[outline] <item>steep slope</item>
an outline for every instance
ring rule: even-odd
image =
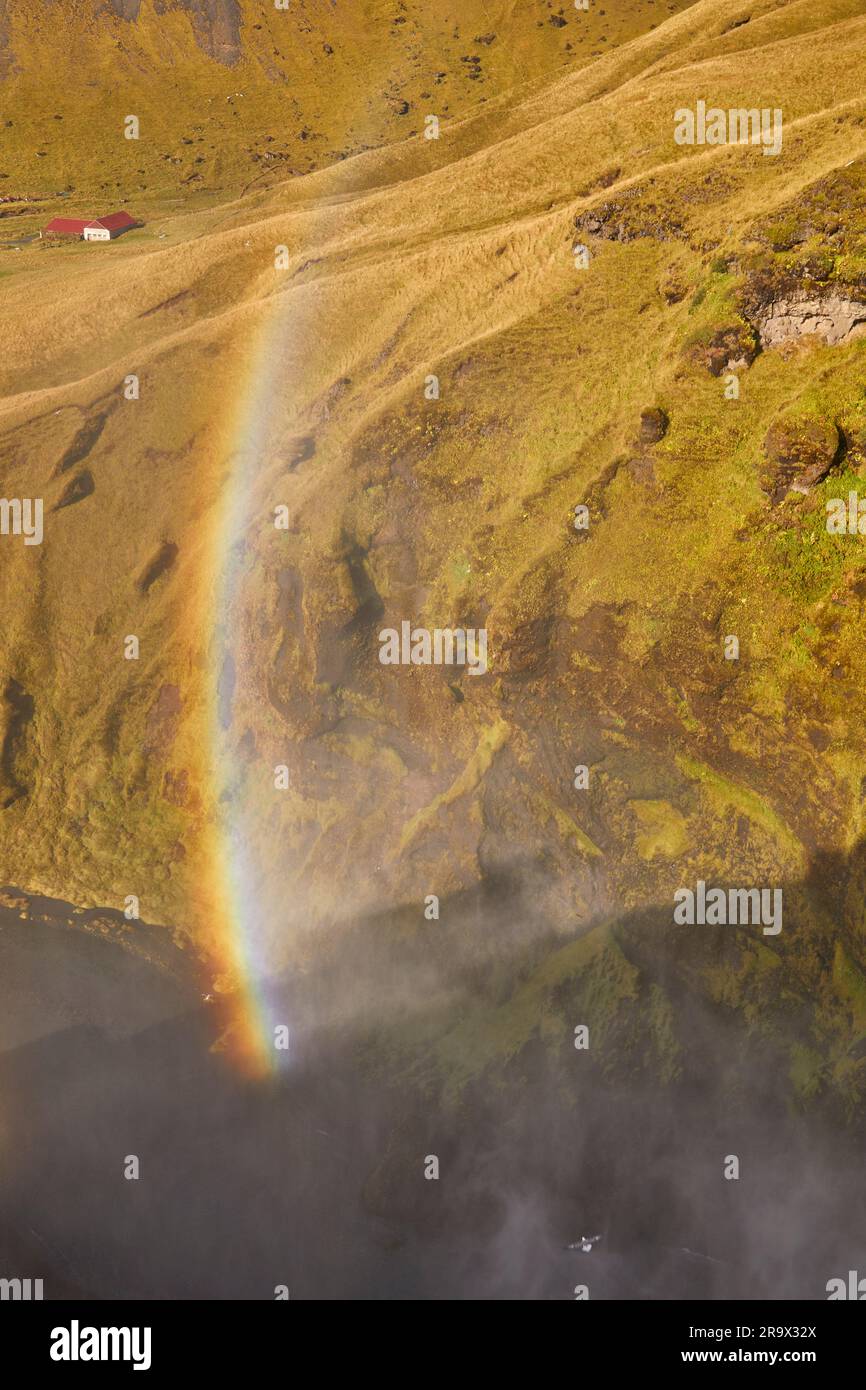
[[[0,10],[0,78],[4,78],[4,120],[0,125],[0,194],[69,189],[78,198],[161,199],[196,193],[207,199],[261,180],[308,172],[365,149],[418,134],[428,113],[446,120],[582,64],[688,5],[691,0],[590,7],[586,12],[540,0],[515,6],[510,0],[467,0],[429,5],[397,0],[297,0],[280,7],[255,0],[65,0],[4,0]],[[138,139],[124,139],[129,114],[140,121]]]
[[[862,538],[826,531],[826,501],[862,492],[866,444],[862,336],[800,334],[758,351],[779,304],[864,305],[865,106],[860,81],[866,22],[856,1],[699,4],[522,99],[443,124],[438,142],[416,137],[209,207],[180,211],[112,247],[25,248],[3,284],[7,337],[0,458],[5,496],[45,495],[45,545],[4,542],[4,872],[8,881],[92,905],[139,897],[143,918],[176,926],[233,979],[220,925],[225,860],[243,891],[227,917],[259,970],[372,952],[411,1034],[416,1001],[469,986],[474,1012],[430,1020],[432,1073],[458,1088],[539,1036],[560,1048],[586,1007],[609,1030],[611,1067],[646,1056],[667,1080],[682,1066],[688,993],[777,1042],[793,1099],[828,1094],[841,1115],[855,1110],[864,1089],[864,950],[859,843],[866,746],[852,712],[864,679]],[[667,932],[675,890],[701,880],[734,886],[787,885],[786,928],[777,939],[746,928],[720,941]],[[378,632],[402,624],[487,628],[489,672],[380,664]],[[675,112],[697,104],[782,110],[783,147],[677,145]],[[344,1006],[363,1011],[377,988],[348,980]],[[441,901],[441,922],[424,920],[426,897]],[[137,663],[123,658],[128,635],[141,641]],[[139,377],[138,399],[123,396],[129,373]],[[782,962],[786,989],[767,985]]]

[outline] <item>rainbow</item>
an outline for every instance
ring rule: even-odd
[[[275,1028],[289,1023],[267,995],[268,967],[254,863],[239,810],[230,789],[240,773],[230,749],[224,714],[226,659],[240,666],[245,644],[237,618],[242,562],[241,542],[250,525],[264,514],[259,488],[262,458],[267,457],[274,400],[283,380],[287,342],[293,326],[284,296],[276,296],[253,331],[244,355],[245,381],[234,397],[221,430],[228,446],[218,451],[221,469],[228,469],[214,512],[203,573],[213,577],[202,594],[203,618],[211,637],[207,661],[201,787],[209,789],[210,813],[200,860],[209,885],[203,892],[205,937],[215,970],[215,990],[221,1034],[216,1046],[253,1077],[272,1074],[290,1062],[292,1052],[275,1047]]]
[[[242,772],[233,759],[221,715],[221,680],[227,654],[240,666],[245,644],[237,613],[243,557],[241,544],[251,525],[260,525],[272,501],[263,491],[261,461],[270,453],[275,400],[286,392],[287,368],[294,358],[297,370],[303,369],[300,329],[308,312],[303,306],[303,285],[299,294],[278,290],[258,305],[258,317],[241,349],[240,389],[231,391],[226,415],[219,424],[216,457],[220,494],[205,543],[206,553],[199,573],[204,577],[198,606],[201,632],[210,633],[205,665],[209,680],[204,702],[204,733],[198,770],[207,805],[215,808],[201,847],[202,876],[208,886],[196,888],[205,905],[198,913],[201,939],[207,941],[216,976],[215,986],[224,1025],[218,1045],[254,1075],[269,1074],[291,1064],[292,1053],[274,1047],[274,1028],[289,1022],[268,994],[267,935],[256,905],[261,902],[256,870],[233,797],[227,794]],[[349,187],[344,167],[335,171],[339,187],[344,193]],[[312,227],[306,226],[305,240],[309,242]]]

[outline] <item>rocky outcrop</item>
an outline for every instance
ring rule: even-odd
[[[820,297],[782,298],[772,301],[759,321],[759,330],[762,346],[775,347],[787,341],[808,335],[819,335],[831,346],[842,344],[863,332],[866,327],[866,305],[839,294]]]
[[[135,21],[138,17],[141,6],[141,0],[107,0],[112,11],[120,18],[129,21]]]
[[[573,221],[576,231],[605,240],[626,243],[643,238],[665,241],[685,238],[684,224],[664,204],[663,200],[654,198],[648,194],[648,187],[634,187],[626,190],[617,197],[597,204],[592,209],[577,215]]]
[[[237,0],[156,0],[156,13],[161,14],[173,10],[185,10],[190,16],[197,43],[211,57],[227,65],[235,64],[241,56],[240,23],[240,9]],[[111,9],[118,18],[134,23],[139,20],[142,0],[108,0]]]
[[[777,503],[790,491],[807,493],[826,476],[832,467],[840,450],[840,437],[836,425],[832,422],[806,418],[786,417],[773,422],[764,440],[764,450],[766,465],[761,485]]]

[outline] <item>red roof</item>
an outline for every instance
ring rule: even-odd
[[[57,217],[47,224],[45,231],[50,232],[64,233],[81,235],[88,224],[87,219],[61,217]]]
[[[99,227],[111,231],[136,226],[136,220],[125,211],[120,211],[83,224],[90,228]]]

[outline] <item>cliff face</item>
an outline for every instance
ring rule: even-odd
[[[242,52],[241,31],[242,14],[239,0],[155,0],[154,9],[158,15],[174,10],[186,12],[190,17],[196,41],[206,54],[217,61],[229,65],[237,62]],[[107,0],[107,8],[120,19],[135,23],[141,18],[142,0]]]
[[[221,147],[206,116],[186,136],[174,106],[135,142],[95,135],[82,157],[96,193],[100,164],[146,227],[108,248],[30,246],[9,255],[0,450],[4,496],[45,498],[44,544],[2,538],[3,878],[87,905],[120,907],[135,894],[144,920],[171,924],[223,968],[217,919],[226,914],[262,970],[308,963],[341,949],[380,962],[379,978],[346,982],[346,1009],[366,1009],[386,980],[399,1018],[424,997],[436,1017],[430,1067],[456,1087],[541,1037],[557,1048],[589,1011],[624,1069],[643,1056],[667,1079],[684,1070],[689,993],[774,1041],[795,1102],[827,1093],[840,1114],[854,1112],[863,1092],[864,962],[860,858],[866,747],[854,710],[866,675],[862,635],[866,582],[859,533],[827,531],[827,504],[861,494],[866,444],[862,336],[805,333],[762,347],[762,326],[776,303],[864,303],[864,124],[856,61],[866,37],[858,4],[757,6],[744,26],[733,3],[700,3],[564,74],[457,109],[436,84],[426,7],[396,9],[387,33],[354,32],[349,82],[321,47],[304,85],[286,164],[312,141],[311,165],[223,195],[184,181],[199,167],[242,181],[241,145],[254,127],[265,149],[268,75],[248,89],[252,13],[241,6],[241,50],[218,120],[244,134]],[[676,890],[697,885],[786,887],[790,914],[779,938],[752,924],[712,938],[668,934]],[[705,96],[722,109],[740,106],[748,79],[752,104],[785,114],[778,157],[751,145],[679,146],[673,113]],[[484,629],[488,669],[381,662],[381,631]],[[194,16],[173,8],[127,7],[116,23],[224,79],[222,65],[176,46]],[[572,15],[527,37],[527,65],[574,28]],[[340,123],[380,145],[348,160],[333,155]],[[509,36],[506,28],[473,31],[482,73]],[[366,44],[395,80],[379,88],[363,65]],[[435,1010],[458,991],[471,1000],[459,1019]],[[306,7],[307,35],[324,33],[326,7]],[[231,42],[230,11],[209,7],[214,29]],[[150,173],[167,151],[170,169],[155,192]],[[422,117],[439,113],[439,139],[425,139]],[[424,74],[404,46],[411,28]]]

